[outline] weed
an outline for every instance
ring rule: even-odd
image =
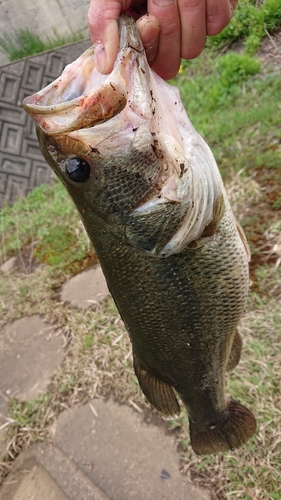
[[[83,347],[84,351],[86,351],[91,350],[91,349],[93,345],[93,336],[88,334],[84,336],[83,341]]]
[[[63,187],[58,183],[53,187],[43,185],[31,192],[26,198],[18,200],[12,207],[7,206],[0,212],[0,261],[4,262],[8,257],[17,253],[20,249],[32,244],[33,250],[32,258],[40,262],[52,266],[54,271],[59,270],[74,274],[96,260],[95,254],[90,246],[89,241],[77,214]]]
[[[208,46],[221,47],[234,41],[240,39],[244,40],[246,51],[249,55],[254,55],[260,45],[263,38],[269,33],[276,31],[281,25],[281,5],[279,0],[267,0],[259,2],[255,0],[241,0],[238,5],[231,21],[225,29],[219,34],[208,39]]]
[[[5,32],[0,36],[0,51],[4,52],[8,57],[10,61],[13,61],[49,50],[84,39],[81,33],[73,34],[66,37],[59,35],[57,31],[53,29],[53,36],[48,38],[44,41],[37,35],[33,33],[28,29],[19,29],[12,34]]]
[[[231,52],[218,58],[214,55],[208,56],[207,65],[207,69],[198,71],[195,78],[192,69],[192,63],[184,64],[184,70],[175,82],[180,84],[183,100],[185,95],[189,98],[187,109],[191,114],[194,107],[205,110],[206,115],[222,106],[229,107],[240,94],[244,83],[250,76],[254,75],[260,71],[261,63],[257,60],[248,55]],[[196,95],[196,99],[194,103],[192,97]],[[196,72],[197,63],[194,64]],[[189,71],[190,70],[191,75],[189,78]]]
[[[48,433],[46,429],[46,424],[50,422],[58,414],[59,406],[54,400],[50,393],[43,393],[35,399],[24,402],[20,402],[12,398],[8,403],[9,409],[9,417],[7,421],[6,431],[6,435],[8,442],[8,446],[7,455],[1,456],[0,471],[0,476],[6,473],[9,468],[7,464],[8,458],[13,459],[27,446],[32,442],[44,439],[47,439]]]
[[[205,139],[210,146],[216,158],[223,176],[228,179],[228,172],[232,169],[236,171],[244,170],[253,171],[257,165],[280,168],[281,158],[281,135],[280,131],[281,109],[276,103],[276,95],[281,94],[281,80],[273,73],[269,73],[258,76],[249,73],[257,71],[259,66],[256,61],[241,54],[236,55],[228,54],[217,59],[213,53],[203,54],[200,62],[194,61],[188,63],[181,74],[173,81],[180,87],[182,99],[192,123]],[[244,68],[248,65],[248,61],[252,61],[253,65],[249,65],[249,71]]]

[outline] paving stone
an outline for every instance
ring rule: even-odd
[[[43,443],[33,445],[23,454],[17,460],[13,472],[8,475],[2,487],[0,487],[0,500],[109,500],[97,486],[91,482],[87,476],[67,457],[57,448],[52,445],[48,445]]]
[[[69,302],[74,306],[82,309],[86,309],[94,304],[99,304],[109,293],[105,279],[102,271],[100,265],[88,269],[74,276],[63,285],[61,292],[61,300]]]
[[[0,271],[5,274],[10,272],[13,269],[16,259],[15,255],[14,257],[12,257],[2,264],[0,268]]]
[[[120,405],[112,401],[93,400],[91,403],[62,413],[58,419],[54,439],[54,443],[69,457],[74,460],[89,478],[113,500],[206,500],[210,499],[209,493],[198,488],[187,482],[179,473],[179,459],[176,451],[174,437],[166,434],[162,428],[144,423],[142,416],[125,405]]]
[[[5,398],[0,394],[0,426],[5,422],[5,418],[7,415],[7,406]]]
[[[64,354],[63,347],[63,339],[61,335],[56,332],[53,326],[43,321],[40,316],[35,315],[30,317],[24,317],[6,325],[0,334],[0,389],[5,394],[11,397],[16,397],[21,400],[25,400],[36,397],[41,391],[45,390],[51,378],[62,362]]]
[[[0,455],[1,457],[1,452],[4,445],[5,439],[5,428],[7,424],[6,421],[7,423],[6,419],[8,412],[7,404],[5,399],[0,393]]]

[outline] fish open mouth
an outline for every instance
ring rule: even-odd
[[[132,83],[132,74],[135,65],[139,65],[139,55],[144,53],[144,49],[135,29],[132,29],[132,20],[126,16],[121,16],[119,21],[120,41],[120,49],[111,75],[101,75],[95,67],[94,46],[85,51],[79,58],[65,68],[61,76],[52,83],[37,93],[24,99],[23,105],[27,113],[31,115],[39,128],[49,135],[53,135],[92,127],[108,120],[120,113],[125,107],[130,100],[130,108],[136,110],[138,115],[142,117],[149,117],[151,109],[147,104],[150,99],[142,95],[142,103],[133,94],[137,82]],[[137,68],[142,88],[147,87],[147,93],[150,98],[147,80],[149,73],[146,57],[141,58],[143,68]]]
[[[32,117],[40,128],[46,133],[52,135],[69,132],[83,128],[89,128],[95,125],[111,118],[124,109],[127,101],[125,88],[117,81],[107,81],[108,77],[99,74],[95,67],[94,54],[94,48],[90,47],[87,51],[76,60],[65,68],[61,76],[52,83],[38,93],[26,98],[23,103],[24,108]]]

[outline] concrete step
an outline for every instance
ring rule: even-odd
[[[110,399],[106,401],[99,399],[95,399],[84,405],[63,412],[57,420],[54,438],[54,444],[62,450],[64,454],[73,459],[83,472],[112,500],[210,500],[209,492],[196,487],[185,479],[179,472],[179,457],[176,447],[175,436],[166,432],[163,426],[159,426],[147,422],[144,416],[126,405],[122,405]]]
[[[6,479],[0,490],[0,500],[110,500],[81,470],[74,462],[63,454],[61,450],[54,446],[41,443],[32,446],[24,453],[19,458],[16,462],[14,471],[9,474]]]

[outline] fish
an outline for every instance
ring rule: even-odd
[[[40,146],[44,158],[65,186],[77,209],[98,257],[110,291],[130,337],[132,347],[134,370],[142,391],[150,404],[164,416],[179,415],[183,404],[188,414],[191,448],[199,455],[227,452],[243,445],[256,431],[256,420],[251,411],[227,394],[227,374],[235,368],[240,358],[242,342],[237,326],[245,311],[249,287],[249,250],[243,230],[234,217],[217,164],[209,147],[190,122],[182,103],[178,89],[163,80],[151,70],[134,20],[122,14],[119,18],[120,47],[113,69],[109,75],[99,74],[95,66],[95,47],[91,47],[64,69],[60,77],[43,89],[24,100],[23,106],[35,122]]]

